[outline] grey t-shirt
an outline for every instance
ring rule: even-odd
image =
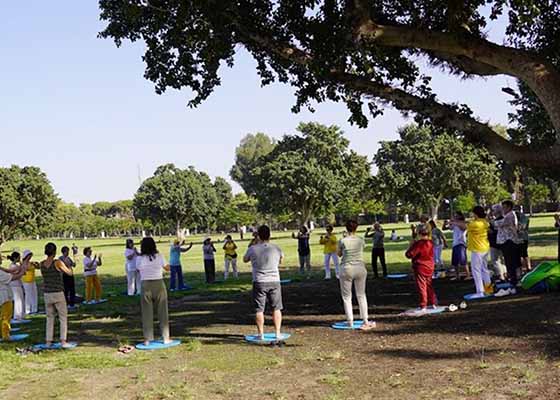
[[[277,245],[269,243],[258,243],[248,248],[245,257],[250,259],[252,267],[253,282],[279,282],[280,280],[279,267],[280,261],[283,256],[281,249]]]
[[[339,242],[339,246],[342,252],[342,265],[355,264],[363,264],[363,252],[365,244],[364,240],[360,237],[354,236],[349,236],[344,238]]]

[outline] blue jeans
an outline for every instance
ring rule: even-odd
[[[171,265],[170,268],[170,274],[171,272],[170,281],[170,289],[182,289],[185,287],[183,279],[182,269],[181,265]],[[178,282],[178,287],[177,285]]]

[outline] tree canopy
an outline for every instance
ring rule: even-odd
[[[499,157],[510,162],[545,168],[560,165],[560,37],[558,30],[560,2],[545,0],[417,0],[237,0],[100,0],[101,19],[108,24],[99,36],[112,39],[120,46],[123,40],[142,41],[146,44],[146,78],[154,82],[158,94],[169,88],[188,88],[196,94],[188,105],[196,106],[209,97],[220,82],[220,66],[233,66],[235,53],[242,47],[254,57],[263,85],[278,81],[295,87],[296,97],[294,111],[328,100],[345,103],[350,111],[350,121],[364,127],[368,122],[367,113],[374,117],[382,113],[387,102],[402,111],[415,113],[419,122],[443,126],[450,132],[459,132],[466,141],[482,144]],[[426,60],[438,69],[461,78],[476,78],[500,75],[510,76],[520,82],[520,89],[506,88],[519,112],[513,119],[521,132],[503,137],[477,118],[467,105],[440,101],[430,85],[431,77],[418,66]],[[503,43],[492,42],[485,34],[501,15],[508,20]],[[540,110],[541,125],[528,130],[532,110]],[[533,94],[528,101],[525,92]]]
[[[301,123],[297,129],[300,135],[285,135],[270,153],[258,159],[257,165],[254,169],[255,193],[262,211],[276,214],[285,213],[296,213],[300,222],[307,222],[316,213],[332,212],[336,204],[344,198],[351,198],[361,192],[370,175],[370,165],[366,158],[348,149],[349,141],[343,137],[342,132],[337,126],[326,126],[316,123]]]
[[[271,152],[275,145],[273,139],[261,132],[254,134],[249,134],[244,137],[235,151],[235,162],[230,171],[231,178],[239,184],[247,194],[252,195],[255,193],[255,184],[253,171],[259,158],[266,155]]]
[[[155,225],[162,224],[176,229],[179,235],[182,228],[191,227],[211,227],[215,222],[219,199],[214,185],[206,173],[197,171],[192,167],[183,170],[172,164],[166,164],[157,168],[153,176],[143,182],[134,197],[134,215],[143,220],[147,220]]]
[[[429,210],[436,218],[439,205],[445,199],[451,200],[470,191],[479,198],[485,197],[488,202],[502,200],[496,197],[508,194],[501,187],[496,159],[486,151],[464,143],[452,135],[444,133],[435,134],[428,126],[409,125],[399,130],[400,139],[396,141],[381,142],[381,147],[373,159],[378,168],[375,180],[378,189],[389,201],[406,203],[419,206],[425,210]]]
[[[0,245],[6,241],[14,238],[16,234],[27,235],[36,234],[50,223],[56,209],[58,198],[45,174],[38,167],[24,167],[12,166],[8,168],[0,168],[0,213]]]

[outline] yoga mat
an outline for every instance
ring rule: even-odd
[[[386,277],[389,279],[400,279],[407,278],[408,276],[408,274],[400,273],[402,274],[388,274]]]
[[[283,279],[285,280],[281,280],[280,283],[283,284],[288,284],[292,282],[292,280],[290,279]]]
[[[508,282],[502,282],[504,283],[499,283],[495,284],[495,288],[499,290],[502,289],[506,289],[515,288],[513,287],[515,286]]]
[[[67,347],[63,348],[61,342],[56,342],[58,343],[54,343],[49,346],[48,347],[45,343],[34,345],[33,348],[39,350],[63,350],[76,348],[79,344],[75,342],[69,342],[67,343]]]
[[[174,340],[169,343],[165,344],[164,344],[162,340],[154,340],[156,341],[151,341],[150,344],[146,346],[144,343],[140,343],[135,346],[137,350],[158,350],[165,349],[177,346],[181,344],[181,340]]]
[[[101,299],[98,301],[96,301],[93,303],[82,302],[83,305],[95,305],[105,303],[109,300],[107,299]]]
[[[352,330],[359,329],[363,325],[363,321],[361,320],[355,320],[352,327],[349,326],[346,321],[338,322],[330,326],[334,329],[341,330]]]
[[[11,327],[10,332],[17,332],[21,330],[21,328],[17,328],[18,327],[14,328],[12,328]]]
[[[13,325],[24,324],[31,323],[31,320],[25,319],[23,320],[11,320],[10,324]]]
[[[277,341],[281,341],[286,340],[291,337],[291,334],[283,333],[281,333],[280,338],[277,338],[275,333],[265,333],[263,339],[261,339],[259,335],[249,335],[245,336],[245,340],[248,342],[253,343],[265,344],[272,343]]]
[[[487,298],[494,297],[494,295],[489,295],[485,294],[484,296],[478,297],[477,294],[473,293],[474,294],[467,294],[463,296],[464,300],[478,300]]]
[[[10,340],[7,342],[13,342],[20,341],[24,340],[30,336],[27,334],[16,334],[14,335],[10,335]],[[2,339],[0,339],[0,342],[2,342]]]

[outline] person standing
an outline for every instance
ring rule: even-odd
[[[490,247],[488,238],[489,224],[486,218],[485,209],[478,205],[473,208],[472,212],[474,219],[467,224],[467,247],[471,254],[471,270],[475,285],[476,292],[475,297],[481,297],[493,294],[493,288],[487,266],[487,258]]]
[[[518,220],[518,229],[519,247],[521,267],[519,273],[521,275],[530,271],[531,269],[531,265],[530,258],[528,253],[529,239],[529,228],[530,220],[528,216],[520,209],[516,213]]]
[[[433,243],[428,234],[427,227],[421,226],[416,230],[416,234],[419,240],[411,240],[411,244],[405,254],[407,258],[411,259],[414,275],[416,288],[419,300],[419,308],[415,310],[414,315],[422,315],[427,313],[427,306],[437,307],[438,301],[433,286],[433,276],[435,265],[433,255]]]
[[[13,275],[0,267],[0,332],[2,341],[10,341],[11,320],[13,316],[13,293],[10,286],[10,283],[13,278]],[[0,252],[0,266],[2,261],[2,256]]]
[[[227,235],[224,244],[223,248],[224,252],[224,280],[227,280],[229,275],[229,269],[231,265],[233,272],[235,280],[238,278],[237,261],[237,246],[233,240],[231,235]]]
[[[498,230],[497,239],[497,244],[500,245],[504,256],[509,282],[513,285],[512,294],[516,292],[515,286],[517,285],[518,279],[517,273],[520,266],[520,253],[519,248],[518,225],[517,217],[513,211],[513,202],[509,200],[502,201],[502,206],[504,217],[502,220],[496,220],[494,224]]]
[[[67,341],[67,305],[64,293],[63,274],[73,275],[72,269],[67,268],[65,264],[59,260],[55,260],[57,249],[55,243],[46,243],[44,254],[47,258],[39,264],[43,280],[44,301],[46,310],[46,346],[50,347],[53,342],[55,318],[58,316],[60,327],[60,342],[63,348],[70,347]]]
[[[329,224],[326,228],[326,235],[322,235],[320,238],[320,244],[324,246],[324,258],[325,278],[326,280],[331,279],[331,273],[330,262],[332,258],[335,269],[336,277],[339,278],[339,260],[337,254],[337,250],[338,242],[336,237],[333,232],[333,226]]]
[[[69,275],[69,274],[64,273],[62,277],[63,278],[64,292],[65,298],[69,309],[71,310],[75,309],[76,305],[75,304],[76,298],[75,281],[74,274]],[[69,255],[70,249],[66,246],[61,247],[61,255],[58,259],[63,262],[67,268],[73,271],[76,266],[75,262]]]
[[[349,327],[353,327],[354,320],[353,316],[352,297],[352,286],[354,285],[355,290],[360,312],[360,316],[363,321],[360,330],[369,330],[375,328],[375,322],[369,322],[368,305],[366,293],[367,270],[363,258],[363,254],[365,243],[361,237],[356,236],[356,231],[359,224],[355,221],[348,221],[346,224],[347,235],[340,241],[337,253],[342,258],[341,267],[340,284],[341,292],[347,323]]]
[[[273,322],[277,340],[281,341],[281,330],[283,305],[282,300],[282,291],[280,281],[279,266],[282,262],[284,257],[281,250],[277,245],[270,243],[270,227],[263,225],[258,228],[259,242],[249,247],[243,259],[246,263],[251,262],[253,283],[252,297],[255,313],[255,319],[258,335],[262,340],[264,337],[264,330],[265,318],[264,314],[267,304],[272,308]]]
[[[215,254],[216,250],[212,241],[210,237],[209,237],[204,240],[203,245],[203,254],[204,264],[206,283],[211,284],[215,282]]]
[[[383,229],[380,224],[376,222],[373,226],[373,231],[369,227],[364,237],[368,238],[372,238],[372,247],[371,260],[374,277],[377,278],[379,277],[378,270],[378,260],[380,261],[384,278],[388,275],[385,257],[384,240],[385,234]]]
[[[22,258],[22,267],[24,271],[23,277],[21,278],[24,291],[25,301],[25,314],[29,315],[38,313],[38,296],[37,285],[35,279],[35,271],[39,264],[31,261],[33,254],[30,250],[24,250]]]
[[[461,268],[465,269],[467,278],[470,277],[470,272],[468,266],[467,258],[466,235],[466,224],[464,215],[460,212],[456,212],[454,219],[450,220],[448,225],[453,234],[452,255],[452,259],[451,263],[456,272],[456,278],[460,280],[460,274]]]
[[[83,261],[85,282],[86,284],[86,304],[95,304],[101,301],[102,287],[97,272],[97,268],[102,265],[102,260],[101,255],[95,255],[92,259],[92,251],[91,247],[85,247],[83,251],[84,257]],[[92,299],[95,294],[95,300]]]
[[[171,271],[170,282],[170,291],[190,289],[190,286],[184,284],[184,279],[182,270],[181,259],[181,254],[189,251],[192,247],[193,243],[191,242],[188,247],[182,247],[185,245],[185,241],[180,241],[179,239],[175,239],[170,249],[170,267]]]
[[[498,245],[497,240],[498,231],[495,225],[495,221],[499,221],[503,219],[503,212],[501,204],[492,205],[492,219],[490,222],[490,227],[488,236],[490,247],[490,264],[492,272],[496,280],[501,281],[505,281],[506,273],[506,268],[503,261],[503,254],[500,245]]]
[[[555,214],[554,217],[555,221],[555,225],[554,226],[558,231],[558,243],[557,260],[560,264],[560,214]]]
[[[127,295],[130,296],[140,295],[141,289],[141,285],[140,276],[136,268],[136,261],[139,254],[138,250],[135,248],[133,239],[126,239],[124,255],[125,259],[125,269],[127,280]]]
[[[13,293],[13,316],[14,320],[19,321],[23,320],[25,316],[25,298],[23,286],[21,278],[25,275],[25,271],[21,264],[21,256],[19,252],[12,252],[12,254],[6,258],[12,262],[6,271],[12,274],[12,278],[10,282],[10,287]]]
[[[163,278],[163,271],[170,271],[170,266],[166,265],[164,257],[158,252],[156,244],[153,238],[149,237],[142,238],[140,255],[138,256],[136,266],[141,278],[141,304],[142,324],[144,340],[144,345],[149,345],[154,339],[154,308],[155,308],[160,326],[160,331],[163,343],[167,344],[171,342],[169,327],[168,302],[167,292]]]
[[[432,237],[432,233],[431,226],[428,221],[429,221],[429,219],[427,215],[424,214],[420,216],[419,223],[416,225],[411,225],[411,235],[413,240],[419,240],[420,238],[419,231],[422,227],[423,228],[428,232],[428,236],[431,241]]]
[[[311,271],[311,261],[310,244],[309,242],[310,238],[310,234],[308,228],[303,224],[297,234],[292,233],[292,238],[298,240],[299,271],[303,275],[306,271],[308,275]]]
[[[442,230],[438,227],[436,222],[434,220],[430,220],[429,223],[431,228],[432,236],[432,240],[434,251],[434,263],[436,269],[444,269],[444,265],[442,257],[443,248],[447,248],[447,242]]]

